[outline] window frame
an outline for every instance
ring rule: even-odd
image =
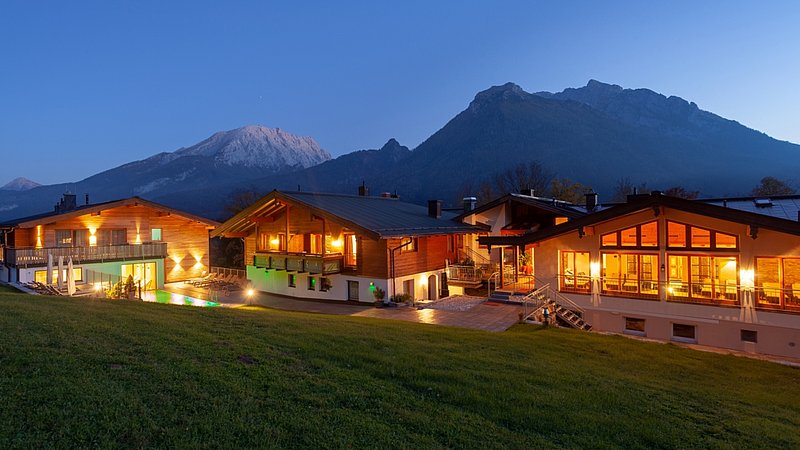
[[[648,221],[625,227],[606,233],[600,234],[600,249],[637,250],[649,251],[661,249],[661,224],[659,220],[651,220]],[[648,225],[655,224],[656,226],[656,245],[642,245],[642,226]],[[622,232],[633,228],[636,229],[636,245],[623,245],[622,238]],[[605,236],[616,235],[616,243],[612,245],[604,245],[603,240]]]
[[[664,281],[667,301],[683,303],[704,304],[719,306],[732,306],[739,307],[742,296],[740,267],[740,254],[729,255],[694,253],[685,253],[665,252],[666,276]],[[693,269],[692,258],[709,258],[709,269],[715,271],[718,266],[716,259],[729,259],[733,258],[736,263],[735,299],[727,299],[727,284],[717,284],[718,274],[714,271],[708,277],[711,281],[711,297],[695,295],[694,290],[697,286],[705,286],[700,276],[696,281]],[[672,257],[686,258],[687,280],[684,285],[683,280],[676,280],[681,289],[686,288],[687,296],[675,295],[669,290],[677,285],[672,281],[670,259]]]
[[[678,221],[667,219],[665,224],[667,232],[667,237],[664,249],[666,250],[687,251],[740,252],[740,236],[737,234],[720,231],[713,229],[694,225]],[[685,227],[685,234],[684,238],[685,246],[671,246],[669,242],[669,227],[670,223],[681,225]],[[693,228],[710,232],[709,241],[709,247],[697,247],[692,244],[691,237]],[[735,243],[735,247],[717,247],[716,240],[717,233],[734,237]]]
[[[591,294],[591,252],[579,250],[559,250],[558,255],[558,287],[560,292],[565,292],[583,294]],[[572,267],[577,270],[577,258],[578,254],[586,254],[589,261],[588,271],[586,275],[579,275],[574,272],[571,276],[574,286],[566,285],[567,276],[563,265],[564,260],[563,255],[571,255]],[[579,282],[582,287],[578,287]]]
[[[660,252],[648,251],[601,251],[599,261],[601,273],[600,284],[600,293],[604,295],[611,296],[642,299],[660,301],[660,288],[662,281],[662,274],[660,270]],[[605,255],[617,255],[620,259],[620,275],[617,279],[618,290],[609,290],[607,287],[607,280],[609,279],[605,273],[606,267],[603,262]],[[624,284],[632,280],[622,278],[622,261],[624,256],[636,256],[636,292],[623,290]],[[656,275],[656,279],[644,279],[640,276],[644,273],[643,268],[642,256],[646,256],[655,257]],[[656,293],[642,293],[642,283],[655,283],[656,289]],[[652,273],[652,266],[651,269],[648,273]]]

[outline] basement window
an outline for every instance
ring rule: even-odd
[[[693,325],[674,323],[672,325],[672,340],[679,342],[690,343],[696,343],[696,327]]]
[[[645,336],[645,319],[625,317],[625,325],[624,334],[628,334],[640,336]]]
[[[757,331],[753,330],[748,330],[742,329],[741,331],[740,338],[742,342],[758,343],[757,342]]]
[[[309,276],[308,279],[308,290],[312,291],[316,290],[316,278],[312,276]]]
[[[288,287],[296,288],[296,275],[294,274],[289,274],[288,277]]]

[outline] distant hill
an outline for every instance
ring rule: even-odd
[[[296,136],[281,130],[255,125],[217,133],[197,144],[171,152],[160,153],[146,159],[129,163],[100,173],[77,182],[37,187],[23,192],[0,191],[0,218],[18,217],[49,210],[65,191],[81,194],[89,194],[91,202],[97,202],[138,195],[148,199],[183,191],[192,191],[201,187],[207,190],[213,190],[226,185],[307,168],[331,159],[330,154],[323,150],[313,138]]]
[[[775,139],[735,122],[701,110],[695,105],[677,97],[667,97],[646,89],[629,90],[591,80],[584,88],[566,90],[556,94],[529,94],[513,83],[491,88],[478,94],[468,107],[414,150],[412,155],[386,173],[385,178],[396,179],[406,173],[405,183],[397,186],[406,197],[420,202],[435,193],[446,200],[454,201],[464,180],[479,179],[517,163],[537,160],[559,176],[582,182],[609,196],[619,178],[628,177],[635,182],[645,182],[652,188],[665,188],[679,184],[707,195],[728,195],[748,192],[765,174],[795,180],[796,168],[800,166],[800,146]]]
[[[529,93],[513,83],[492,87],[477,94],[467,107],[411,152],[393,139],[380,149],[358,151],[333,159],[310,138],[300,138],[276,129],[253,126],[216,134],[194,146],[125,165],[72,184],[39,187],[23,192],[0,191],[0,219],[48,210],[65,190],[90,194],[95,201],[139,195],[212,218],[225,219],[224,207],[233,191],[248,190],[264,193],[274,189],[354,193],[363,180],[373,194],[396,191],[403,199],[416,202],[437,198],[450,205],[457,204],[460,196],[474,191],[482,180],[516,164],[538,161],[558,177],[566,177],[592,187],[599,192],[601,201],[609,199],[620,178],[662,189],[679,185],[707,196],[741,195],[750,191],[763,176],[775,176],[797,184],[797,169],[800,165],[800,145],[774,139],[739,123],[700,109],[697,105],[677,97],[667,97],[647,89],[629,89],[592,80],[586,86],[555,93],[545,92]]]

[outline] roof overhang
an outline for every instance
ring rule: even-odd
[[[522,246],[545,240],[600,223],[649,209],[657,216],[661,214],[663,207],[696,214],[718,219],[800,236],[800,223],[797,222],[710,204],[695,200],[689,200],[653,193],[649,195],[643,195],[627,203],[620,204],[567,222],[550,228],[517,236],[487,236],[479,237],[480,245],[499,246]]]

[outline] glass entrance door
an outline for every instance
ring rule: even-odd
[[[143,291],[148,291],[158,289],[156,263],[151,262],[149,263],[125,264],[121,266],[121,271],[122,279],[126,280],[128,276],[132,276],[135,284],[138,287],[141,281],[141,287]]]

